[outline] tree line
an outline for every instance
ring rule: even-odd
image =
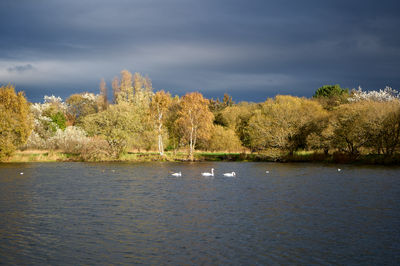
[[[112,82],[113,99],[108,99],[107,87],[103,78],[99,85],[100,94],[86,93],[72,94],[65,101],[55,96],[45,96],[43,103],[29,103],[22,92],[16,93],[12,85],[2,86],[0,90],[0,159],[5,159],[17,149],[34,149],[61,150],[68,153],[80,154],[82,159],[95,161],[119,158],[123,154],[131,150],[144,151],[157,150],[162,157],[165,151],[187,150],[189,160],[193,160],[195,149],[211,151],[238,152],[257,152],[261,153],[272,150],[282,153],[292,154],[299,150],[308,150],[327,155],[334,153],[344,154],[351,158],[357,158],[361,153],[378,154],[387,157],[394,156],[399,149],[400,133],[400,99],[398,92],[388,87],[378,91],[348,90],[336,85],[326,85],[316,90],[312,98],[296,97],[288,95],[278,95],[260,103],[236,102],[226,93],[222,100],[206,99],[200,92],[191,92],[181,97],[172,95],[164,90],[154,92],[150,79],[138,73],[132,74],[124,69],[119,77],[115,77]]]

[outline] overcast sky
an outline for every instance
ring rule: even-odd
[[[104,77],[110,89],[112,78],[125,69],[147,75],[152,79],[155,90],[163,89],[181,95],[190,91],[200,91],[207,97],[222,97],[225,92],[231,94],[235,100],[262,101],[277,94],[289,94],[309,97],[319,87],[325,84],[339,84],[343,87],[353,88],[359,85],[366,89],[379,89],[388,85],[400,89],[400,1],[305,0],[301,1],[234,0],[6,0],[0,0],[0,84],[13,83],[18,90],[24,90],[31,101],[41,101],[44,94],[53,94],[65,98],[73,93],[87,91],[97,93],[100,79]]]

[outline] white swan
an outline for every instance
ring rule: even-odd
[[[203,177],[204,176],[214,176],[214,167],[213,169],[212,167],[211,172],[212,173],[206,172],[201,173]]]
[[[178,173],[173,173],[170,175],[174,176],[178,176],[177,177],[182,175],[181,172],[176,172]]]
[[[223,175],[228,177],[232,177],[236,176],[235,172],[230,172],[232,173],[224,173]]]

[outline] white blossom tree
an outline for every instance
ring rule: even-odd
[[[361,87],[359,86],[357,90],[353,89],[351,93],[351,97],[347,100],[350,102],[371,101],[385,102],[392,101],[396,99],[400,99],[400,93],[396,90],[395,90],[388,86],[387,85],[384,89],[368,91],[363,91]]]

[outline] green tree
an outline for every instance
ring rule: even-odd
[[[88,134],[90,136],[102,136],[108,143],[112,150],[112,154],[116,157],[119,157],[126,149],[133,136],[137,133],[141,131],[141,124],[140,113],[127,103],[119,103],[121,104],[111,106],[107,110],[86,116],[83,120],[82,126]]]
[[[18,147],[26,142],[32,129],[32,119],[29,110],[29,105],[23,92],[16,93],[14,86],[10,85],[0,87],[0,160],[11,155]]]
[[[343,89],[339,86],[341,85],[335,84],[337,85],[325,85],[317,89],[314,95],[313,96],[314,98],[325,97],[329,98],[330,97],[336,96],[340,96],[344,94],[348,94],[348,89]]]
[[[52,114],[50,117],[53,123],[50,125],[53,125],[54,126],[50,129],[54,132],[56,132],[58,128],[62,130],[65,130],[66,126],[66,119],[65,115],[61,112],[59,112]]]
[[[313,98],[317,99],[324,107],[326,109],[330,110],[337,106],[348,102],[349,95],[349,91],[346,87],[346,89],[341,88],[340,85],[336,84],[337,85],[325,85],[317,89],[313,96]]]

